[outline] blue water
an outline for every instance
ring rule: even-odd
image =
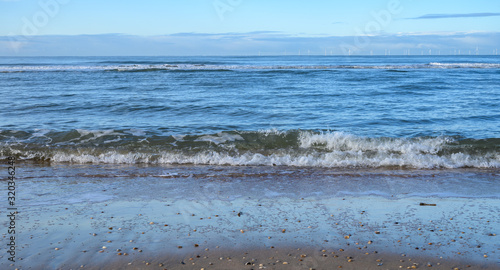
[[[136,163],[315,166],[326,167],[380,167],[453,168],[465,167],[500,168],[500,56],[278,56],[273,57],[0,57],[0,91],[4,105],[0,113],[0,156],[14,155],[21,159],[62,162],[91,163]]]

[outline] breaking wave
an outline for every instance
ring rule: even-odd
[[[28,65],[0,66],[0,72],[53,72],[62,71],[66,72],[77,71],[96,71],[119,72],[139,72],[162,71],[200,71],[261,70],[315,70],[370,69],[394,70],[423,69],[496,69],[500,68],[500,64],[494,63],[434,63],[422,64],[394,65],[233,65],[194,63],[185,64],[181,63],[149,64],[132,64],[110,65],[74,65]]]
[[[155,164],[188,164],[244,166],[251,165],[304,166],[334,168],[359,167],[374,168],[385,167],[430,169],[451,168],[500,168],[500,138],[494,138],[477,140],[457,137],[418,137],[414,138],[362,137],[342,132],[310,131],[294,130],[286,131],[274,130],[252,131],[229,131],[212,134],[159,135],[140,130],[76,130],[66,131],[36,130],[31,132],[9,130],[0,132],[0,158],[4,159],[15,155],[18,159],[42,162],[67,163]]]

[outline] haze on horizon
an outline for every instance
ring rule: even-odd
[[[315,4],[302,1],[226,0],[147,1],[45,0],[0,0],[0,56],[41,56],[140,55],[233,55],[332,54],[336,55],[397,54],[497,54],[500,46],[500,2],[487,0],[467,1],[444,0],[439,2],[428,0],[319,1]]]

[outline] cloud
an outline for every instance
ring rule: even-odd
[[[421,16],[407,19],[437,19],[456,18],[461,18],[480,17],[487,17],[500,16],[500,13],[467,13],[465,14],[428,14]]]
[[[252,32],[246,32],[240,33],[236,32],[216,33],[205,33],[189,32],[185,32],[177,33],[166,35],[164,36],[179,37],[231,37],[239,37],[257,35],[258,35],[278,34],[283,32],[275,31],[254,31]]]
[[[490,54],[497,49],[500,43],[500,32],[442,32],[432,33],[426,32],[389,34],[357,36],[303,36],[291,35],[281,32],[263,31],[236,33],[180,33],[167,35],[147,36],[116,34],[90,35],[52,35],[30,36],[0,36],[0,55],[5,56],[116,56],[138,55],[145,56],[163,55],[167,56],[202,55],[257,55],[261,53],[267,55],[298,54],[299,51],[304,52],[309,51],[313,54],[327,54],[345,55],[347,50],[354,54],[384,54],[387,50],[391,50],[391,54],[402,54],[409,51],[413,54],[427,53],[431,50],[438,53],[449,54],[459,50],[463,52],[474,51],[478,46],[480,54]]]

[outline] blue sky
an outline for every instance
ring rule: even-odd
[[[307,53],[316,54],[384,54],[389,51],[393,54],[466,53],[493,54],[500,46],[500,1],[492,0],[438,0],[353,0],[349,1],[247,0],[99,0],[0,0],[0,55],[222,55],[285,54]]]

